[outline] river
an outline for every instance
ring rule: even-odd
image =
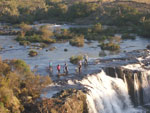
[[[123,40],[119,43],[121,48],[119,52],[116,52],[102,51],[97,41],[93,41],[89,42],[86,39],[84,47],[75,47],[70,45],[69,42],[52,44],[47,47],[43,49],[39,49],[33,46],[22,46],[16,41],[15,40],[16,36],[8,36],[4,35],[6,36],[0,36],[0,46],[3,48],[0,52],[0,56],[1,56],[3,60],[8,59],[21,59],[27,62],[30,66],[32,70],[36,68],[38,73],[42,75],[47,75],[49,74],[47,70],[49,63],[49,61],[53,62],[53,75],[50,77],[57,83],[52,85],[54,86],[50,86],[49,90],[47,90],[47,95],[48,97],[52,97],[52,95],[63,89],[74,87],[75,88],[81,87],[81,85],[82,85],[88,89],[89,89],[89,93],[87,95],[87,99],[89,110],[90,113],[145,113],[145,111],[136,109],[133,106],[129,97],[128,90],[125,82],[119,78],[114,78],[107,76],[105,72],[101,71],[102,72],[99,72],[101,67],[99,66],[103,66],[103,62],[98,65],[95,64],[96,59],[108,59],[125,56],[126,51],[127,52],[132,52],[133,50],[146,49],[146,45],[150,44],[150,39],[137,36],[135,40]],[[83,67],[83,75],[77,76],[76,77],[75,70],[77,66],[78,65],[74,65],[69,62],[69,58],[74,55],[83,55],[86,54],[89,56],[89,64],[87,67]],[[69,75],[64,77],[57,77],[56,74],[57,74],[56,69],[57,64],[59,64],[63,66],[65,62],[67,62],[69,67]],[[30,57],[28,54],[30,50],[34,50],[38,51],[38,55],[34,57]],[[67,87],[64,86],[56,87],[58,81],[63,83],[67,82]],[[55,25],[52,27],[60,27],[64,28],[71,27],[66,25],[64,26],[66,27],[60,25]],[[92,74],[90,73],[97,73],[86,77],[85,79],[84,75]],[[57,48],[56,49],[52,51],[48,50],[53,47]],[[135,82],[135,86],[137,86],[137,79]],[[150,93],[145,91],[147,96]],[[64,49],[69,49],[65,53]],[[117,36],[121,36],[121,34],[116,34]],[[109,65],[108,63],[104,63],[104,65]],[[118,63],[122,63],[118,60],[117,64]],[[78,86],[79,82],[81,84]],[[107,98],[102,98],[104,97],[109,97]],[[76,27],[78,26],[74,26],[72,27]],[[76,82],[73,81],[76,80]]]

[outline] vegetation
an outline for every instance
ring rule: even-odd
[[[19,43],[20,45],[24,45],[25,46],[30,45],[30,42],[28,41],[20,41]]]
[[[119,28],[119,29],[123,27],[123,33],[135,33],[139,35],[145,36],[146,37],[150,36],[148,30],[150,27],[150,13],[148,12],[149,8],[148,4],[142,4],[135,2],[121,2],[116,3],[118,2],[110,4],[109,5],[104,7],[105,13],[105,15],[103,15],[105,19],[105,20],[100,19],[106,24],[118,26]]]
[[[101,49],[104,50],[109,50],[113,51],[121,49],[119,48],[121,47],[117,44],[113,43],[102,43],[101,45]]]
[[[73,64],[79,64],[77,63],[81,60],[83,60],[83,56],[81,55],[77,56],[74,56],[70,57],[70,62]]]
[[[92,32],[98,33],[102,31],[102,27],[101,23],[98,23],[94,25],[92,29]]]
[[[32,2],[30,2],[30,0],[21,1],[17,0],[12,0],[6,1],[2,0],[1,2],[0,0],[0,6],[2,10],[0,12],[0,21],[12,23],[20,23],[22,22],[31,23],[35,21],[48,19],[56,20],[54,19],[61,20],[67,20],[71,21],[77,18],[82,17],[86,17],[90,15],[91,13],[95,12],[99,5],[100,4],[95,3],[81,2],[68,3],[64,2],[61,0],[32,0]],[[57,17],[59,18],[56,18]]]
[[[31,72],[30,68],[24,61],[20,60],[11,60],[1,61],[0,59],[0,112],[3,113],[13,113],[18,112],[16,113],[24,112],[28,112],[29,109],[32,109],[32,106],[40,96],[41,90],[46,86],[52,82],[48,76],[42,77],[44,76],[35,75]]]
[[[122,37],[122,39],[134,39],[137,38],[133,35],[127,34],[123,34]]]
[[[71,30],[66,29],[62,29],[60,31],[58,30],[54,32],[56,33],[54,33],[56,38],[58,39],[56,40],[63,40],[70,39],[75,35],[69,31]]]
[[[37,30],[33,28],[29,25],[22,23],[24,24],[19,25],[22,27],[20,27],[21,29],[20,33],[16,39],[16,40],[20,42],[20,44],[24,44],[25,43],[30,42],[34,43],[32,42],[47,43],[53,43],[57,41],[54,39],[53,40],[53,36],[54,36],[52,31],[47,28],[49,27],[45,26],[42,26]]]
[[[84,46],[84,36],[82,35],[78,36],[75,36],[74,38],[70,40],[70,44],[73,46],[81,47]]]
[[[143,36],[148,37],[150,36],[149,30],[150,28],[150,20],[149,5],[135,2],[114,2],[106,4],[101,4],[101,0],[90,2],[82,0],[79,3],[79,1],[49,0],[34,0],[31,2],[28,0],[23,1],[15,0],[2,0],[0,3],[1,10],[0,11],[0,21],[2,22],[17,23],[32,23],[35,21],[44,21],[56,22],[58,21],[65,22],[67,21],[77,23],[95,24],[94,28],[86,29],[86,33],[90,32],[86,39],[98,39],[99,35],[107,32],[108,33],[112,31],[102,30],[101,24],[98,23],[117,26],[121,27],[119,29],[126,26],[126,29],[129,25],[131,27],[131,31],[127,29],[123,32],[126,33],[125,31],[133,33],[136,33]],[[31,35],[27,35],[28,33],[25,35],[26,30],[28,31],[32,28],[28,26],[24,26],[25,29],[23,31],[20,37],[20,38],[26,36],[34,42],[36,41],[38,42],[51,43],[56,42],[52,39],[46,38],[42,39],[45,35],[34,33]],[[65,38],[69,39],[73,36],[67,33],[69,32],[65,30],[62,34],[56,38]],[[45,30],[43,34],[50,35],[51,38],[53,34],[46,31]],[[37,34],[35,35],[33,37],[33,34]]]
[[[145,37],[150,37],[150,31],[149,33],[150,27],[150,17],[146,20],[142,21],[142,26],[139,27],[141,28],[137,31],[135,32],[138,34]]]
[[[103,36],[102,40],[103,38],[103,40],[100,41],[100,46],[102,50],[108,50],[113,51],[120,50],[120,46],[119,43],[121,39],[120,37],[112,37],[108,36],[110,37]]]

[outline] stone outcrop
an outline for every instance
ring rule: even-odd
[[[52,97],[54,98],[46,99],[42,100],[38,105],[38,108],[39,112],[46,113],[88,113],[88,111],[86,101],[86,97],[84,93],[80,90],[73,89],[69,89],[67,90],[63,90],[59,93],[54,96]]]

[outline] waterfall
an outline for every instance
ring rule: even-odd
[[[136,104],[139,105],[140,105],[140,99],[139,88],[140,90],[139,85],[139,80],[136,72],[134,75],[134,95],[136,100]]]
[[[115,70],[115,77],[118,78],[118,75]]]
[[[128,90],[128,86],[125,74],[124,75],[124,81],[126,88],[127,92]]]
[[[143,63],[141,61],[143,60],[139,59],[141,60],[138,59],[140,63],[141,64],[131,64],[124,66],[122,66],[123,68],[131,70],[140,72],[141,74],[139,75],[139,79],[136,73],[134,75],[134,91],[135,95],[134,93],[135,98],[137,101],[137,105],[140,105],[140,100],[142,100],[142,103],[145,105],[149,104],[150,106],[150,72],[149,68],[143,67]],[[141,89],[141,90],[139,89],[140,87]],[[142,95],[139,95],[140,94]]]
[[[146,104],[150,103],[150,76],[149,72],[142,72],[141,76],[142,74],[142,82],[143,96],[143,100],[144,104]]]
[[[134,108],[133,107],[129,98],[127,87],[125,83],[122,79],[117,78],[113,78],[109,76],[106,75],[104,71],[103,71],[98,74],[92,75],[87,76],[87,78],[85,78],[81,81],[79,82],[83,85],[88,89],[87,97],[87,101],[89,110],[89,113],[140,113],[142,112]]]

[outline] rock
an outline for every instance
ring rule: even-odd
[[[150,45],[146,45],[148,46],[145,48],[150,49]]]
[[[65,48],[64,51],[67,52],[69,50]]]
[[[52,51],[56,49],[56,47],[52,47],[48,50]]]
[[[9,46],[9,48],[13,48],[13,46]]]
[[[38,52],[37,52],[33,50],[32,50],[29,52],[29,56],[33,57],[38,55]]]
[[[42,48],[44,48],[48,46],[47,44],[43,43],[41,43],[40,46]]]
[[[46,51],[47,52],[48,52],[47,48]]]
[[[0,46],[0,50],[1,52],[3,48]]]
[[[38,50],[42,50],[44,48],[37,48]]]
[[[53,98],[49,99],[42,100],[42,102],[41,102],[36,106],[40,106],[42,107],[38,110],[46,111],[44,112],[49,111],[52,113],[88,113],[88,109],[86,101],[86,96],[81,90],[71,89],[67,89],[69,90],[64,90],[54,96]]]

